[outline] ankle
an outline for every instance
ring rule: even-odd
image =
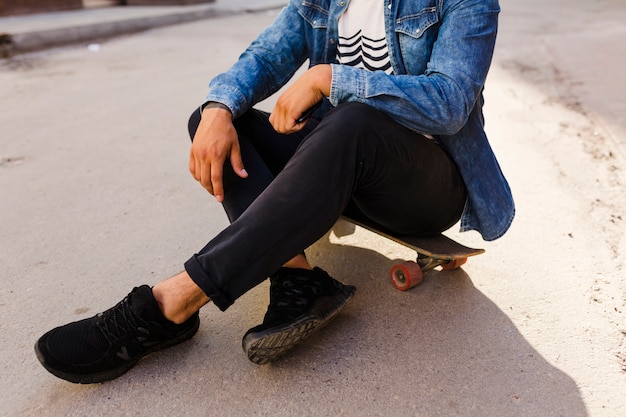
[[[156,285],[152,289],[154,297],[164,317],[168,320],[176,324],[180,324],[186,321],[204,305],[211,301],[204,293],[191,279],[185,271]]]
[[[284,264],[283,266],[287,268],[291,268],[300,269],[311,270],[313,269],[311,265],[310,265],[304,254],[299,254]]]

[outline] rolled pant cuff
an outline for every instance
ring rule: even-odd
[[[185,269],[191,278],[221,311],[224,311],[235,302],[232,300],[213,284],[211,278],[201,266],[194,254],[184,265]]]

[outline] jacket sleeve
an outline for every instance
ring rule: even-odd
[[[379,109],[401,124],[415,131],[436,135],[453,135],[464,126],[482,90],[492,58],[496,38],[499,7],[497,0],[451,0],[443,2],[437,36],[426,71],[422,74],[404,75],[400,74],[388,75],[382,72],[371,72],[356,68],[332,64],[333,74],[330,101],[335,106],[343,102],[358,101]],[[404,62],[410,60],[411,56],[402,56]]]
[[[225,73],[220,74],[211,80],[205,102],[214,101],[226,105],[231,111],[234,117],[241,115],[255,104],[276,92],[285,84],[308,58],[302,25],[302,20],[297,11],[290,3],[279,15],[275,21],[260,34],[240,56],[236,63]]]

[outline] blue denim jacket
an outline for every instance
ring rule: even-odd
[[[361,102],[383,111],[399,123],[415,131],[432,135],[455,161],[465,182],[469,197],[461,220],[461,231],[478,230],[485,240],[495,240],[505,233],[513,220],[515,209],[510,189],[490,146],[483,128],[483,87],[491,61],[496,37],[499,8],[498,0],[384,0],[387,38],[394,76],[336,64],[338,28],[338,19],[348,6],[350,0],[291,0],[272,25],[261,33],[229,71],[216,77],[211,81],[206,101],[220,102],[229,107],[236,118],[255,104],[273,94],[289,80],[300,66],[308,59],[310,66],[323,63],[332,64],[332,81],[330,97],[314,116],[318,118],[332,106],[351,101]]]

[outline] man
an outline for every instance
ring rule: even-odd
[[[198,310],[211,301],[223,311],[250,289],[270,276],[270,305],[262,323],[245,333],[242,347],[252,362],[263,364],[274,361],[335,316],[355,293],[355,287],[343,284],[309,264],[303,251],[328,231],[342,213],[366,219],[383,230],[406,235],[434,235],[461,221],[461,230],[478,230],[487,241],[501,237],[509,227],[515,213],[511,194],[483,130],[482,91],[496,41],[498,0],[292,0],[273,23],[253,42],[229,71],[212,79],[204,105],[190,118],[191,147],[189,168],[195,179],[223,205],[232,223],[185,263],[185,271],[152,287],[145,285],[134,289],[122,302],[97,316],[53,329],[39,339],[34,349],[45,368],[60,378],[81,383],[99,382],[120,376],[145,355],[191,338],[199,327]],[[310,68],[279,97],[271,115],[253,109],[253,105],[279,90],[308,59]]]

